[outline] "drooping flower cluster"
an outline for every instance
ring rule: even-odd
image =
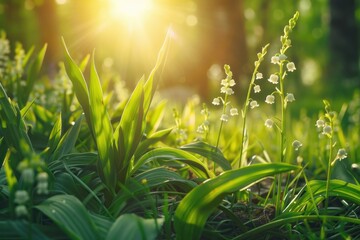
[[[197,131],[199,133],[205,135],[205,139],[209,131],[209,127],[210,123],[208,119],[209,115],[209,111],[206,105],[207,104],[203,104],[203,107],[201,111],[201,115],[205,116],[204,117],[204,121],[198,126]]]
[[[227,107],[230,103],[229,99],[228,101],[229,96],[233,95],[235,91],[231,88],[236,85],[234,78],[233,80],[233,74],[231,70],[229,65],[224,65],[225,75],[226,73],[226,78],[221,80],[221,84],[220,93],[224,93],[224,97],[219,96],[213,99],[212,104],[217,106],[222,104],[223,106],[223,111],[220,117],[220,121],[227,122],[229,118],[229,115],[232,116],[238,115],[238,111],[237,108],[233,107],[229,110],[229,114],[227,111]]]
[[[295,63],[288,60],[288,58],[285,54],[286,50],[291,47],[291,41],[289,38],[289,34],[295,26],[299,15],[298,11],[289,21],[289,24],[285,26],[284,31],[284,35],[281,36],[280,40],[282,45],[280,51],[271,57],[270,62],[275,65],[278,65],[278,72],[273,73],[269,76],[268,80],[271,84],[276,85],[274,92],[266,96],[265,102],[268,104],[275,104],[275,94],[279,94],[279,101],[281,101],[282,111],[285,111],[288,103],[295,101],[294,93],[287,93],[285,97],[284,88],[284,80],[287,75],[287,72],[292,72],[296,70]],[[269,126],[269,124],[267,123],[264,125]],[[286,64],[286,70],[284,67]],[[284,121],[285,119],[280,120]],[[268,121],[269,119],[265,120]]]
[[[325,106],[325,110],[326,112],[324,116],[320,118],[316,121],[315,125],[319,133],[319,137],[326,136],[328,140],[329,141],[328,146],[330,152],[329,156],[330,160],[333,156],[331,156],[332,151],[335,146],[334,142],[335,140],[336,134],[335,134],[338,122],[337,121],[337,113],[331,110],[331,108],[330,104],[327,100],[323,100]],[[331,166],[333,166],[337,160],[342,160],[348,157],[346,150],[344,149],[346,148],[339,148],[337,153],[335,157],[331,162]]]

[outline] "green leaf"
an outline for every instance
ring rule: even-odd
[[[65,162],[69,168],[79,168],[86,169],[94,167],[94,171],[98,157],[97,153],[89,152],[83,152],[81,153],[71,153],[63,155],[60,158],[50,162],[48,166],[50,171],[54,172],[59,171],[63,171],[63,162]]]
[[[53,153],[57,147],[61,139],[62,129],[62,118],[61,114],[60,114],[55,123],[51,131],[49,138],[48,145],[49,149],[49,153]]]
[[[153,189],[157,189],[161,186],[161,189],[177,189],[178,191],[182,190],[182,192],[188,192],[198,184],[190,180],[185,179],[176,172],[171,171],[163,167],[158,168],[152,168],[134,176],[134,177],[129,178],[125,185],[122,185],[122,190],[117,195],[109,208],[109,210],[113,216],[119,216],[124,209],[129,203],[133,203],[135,201],[139,201],[139,203],[135,203],[139,208],[143,208],[142,204],[140,199],[147,199],[143,197],[149,195],[149,190]]]
[[[160,231],[160,228],[165,220],[161,218],[159,219],[145,219],[138,216],[134,214],[123,214],[117,219],[111,227],[107,236],[105,240],[119,240],[138,239],[147,240],[156,239]]]
[[[144,154],[135,164],[131,172],[131,175],[135,173],[143,164],[153,161],[178,161],[187,164],[194,172],[198,176],[203,178],[207,178],[215,176],[210,172],[205,164],[192,154],[180,149],[178,149],[167,147],[155,149]]]
[[[76,121],[74,125],[67,131],[61,139],[56,148],[56,149],[50,158],[49,161],[50,162],[56,159],[60,158],[64,155],[68,154],[72,151],[74,147],[80,131],[82,119],[83,119],[83,115],[81,115]]]
[[[210,215],[217,207],[225,196],[236,191],[244,189],[253,184],[267,177],[297,169],[299,167],[293,165],[278,163],[272,163],[268,164],[261,164],[253,165],[238,169],[225,172],[218,176],[203,183],[188,193],[180,203],[175,213],[174,223],[177,239],[200,239],[201,233],[207,219]]]
[[[318,224],[322,224],[325,221],[338,221],[342,223],[346,223],[347,222],[351,223],[360,224],[360,220],[356,218],[345,217],[343,216],[319,215],[300,215],[295,213],[290,216],[286,216],[286,214],[270,222],[250,230],[245,233],[231,239],[233,240],[237,240],[260,239],[267,239],[264,233],[267,233],[272,230],[277,232],[283,226],[288,225],[292,223],[297,223],[303,220],[307,224],[314,221],[318,221]]]
[[[149,136],[149,137],[142,141],[141,142],[138,146],[135,153],[135,162],[136,162],[138,158],[142,156],[147,150],[150,146],[156,143],[165,139],[171,132],[173,128],[168,128],[170,129],[165,129],[154,133]]]
[[[158,57],[156,63],[149,76],[144,86],[144,108],[145,116],[148,111],[150,107],[151,102],[158,85],[159,79],[159,77],[155,77],[155,75],[161,66],[165,61],[166,56],[170,47],[171,33],[172,35],[171,30],[170,28],[166,36],[163,44],[158,54]]]
[[[11,191],[13,187],[17,182],[17,178],[16,178],[12,168],[10,167],[9,160],[11,152],[12,151],[8,150],[5,157],[4,162],[4,167],[7,183],[8,186],[10,191]]]
[[[24,106],[27,102],[36,80],[38,79],[38,75],[42,65],[45,55],[47,47],[47,44],[45,44],[38,54],[35,59],[30,66],[28,70],[27,76],[26,87],[22,87],[21,90],[21,94],[18,94],[20,107]]]
[[[114,169],[114,165],[111,161],[110,154],[112,151],[111,141],[113,136],[113,130],[109,116],[105,105],[103,101],[103,95],[101,83],[96,70],[95,64],[94,53],[93,55],[90,70],[89,96],[90,98],[90,116],[92,125],[90,126],[94,135],[100,160],[98,165],[100,174],[104,183],[111,189],[115,189],[116,179],[116,175]]]
[[[165,114],[166,101],[164,99],[155,105],[153,110],[152,108],[151,111],[148,112],[146,119],[147,122],[145,131],[147,135],[154,134],[157,130],[160,125]]]
[[[66,60],[64,63],[66,70],[66,72],[73,85],[74,91],[79,102],[82,107],[86,117],[86,119],[90,127],[92,124],[91,125],[90,111],[89,94],[85,79],[81,70],[76,64],[73,59],[72,59],[66,46],[64,39],[62,39],[63,44],[65,51],[65,56]]]
[[[120,173],[119,178],[121,182],[125,182],[128,174],[130,165],[130,161],[142,137],[142,127],[144,120],[144,108],[143,110],[144,96],[143,87],[144,81],[142,78],[134,90],[127,103],[124,110],[119,124],[114,134],[114,143],[116,147],[117,152],[117,156],[121,156],[120,157],[121,164],[117,170]]]
[[[181,149],[187,151],[191,152],[196,153],[206,158],[206,159],[214,161],[217,164],[224,170],[231,170],[231,165],[228,161],[223,155],[221,151],[217,148],[204,142],[200,141],[181,146]]]
[[[11,162],[9,163],[12,168],[15,169],[20,161],[31,153],[33,152],[33,147],[29,137],[27,134],[27,130],[19,109],[11,104],[10,100],[7,95],[3,87],[0,82],[0,135],[4,137],[7,147],[13,147],[17,151],[14,155]]]
[[[96,229],[95,225],[86,209],[82,203],[76,198],[70,195],[57,195],[49,198],[40,204],[35,206],[39,210],[46,215],[56,224],[67,234],[69,238],[74,239],[85,239],[89,240],[94,239],[101,239]]]
[[[0,221],[0,230],[1,234],[0,238],[3,239],[29,239],[46,240],[50,240],[50,238],[45,235],[43,231],[39,228],[40,226],[30,223],[26,221],[15,220],[11,221],[12,220],[8,220],[6,221]]]
[[[198,185],[193,181],[187,180],[182,177],[176,172],[171,171],[163,167],[158,167],[160,168],[152,168],[135,176],[134,175],[134,180],[145,184],[147,188],[152,188],[164,185],[175,185],[179,188],[186,192],[190,191],[192,189]]]
[[[335,179],[330,181],[328,195],[329,196],[333,196],[342,199],[350,201],[360,206],[360,185],[357,185],[340,180]],[[305,210],[310,212],[314,210],[314,204],[312,200],[311,201],[311,196],[310,192],[305,192],[296,202],[292,202],[290,206],[286,207],[287,211],[301,211]],[[326,181],[318,180],[313,180],[308,183],[308,187],[310,187],[314,196],[315,202],[315,206],[319,203],[324,200],[324,198],[326,191]]]

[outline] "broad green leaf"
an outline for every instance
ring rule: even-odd
[[[124,182],[127,177],[129,170],[130,165],[130,161],[142,137],[142,125],[144,121],[144,112],[143,105],[144,99],[143,84],[144,80],[142,78],[134,90],[127,103],[124,110],[119,124],[115,131],[114,135],[114,139],[115,147],[117,151],[117,156],[120,157],[121,164],[117,170],[120,174],[119,178],[121,182]]]
[[[225,172],[218,176],[203,183],[188,193],[180,203],[175,213],[174,223],[177,239],[200,239],[201,233],[208,217],[217,207],[225,196],[236,191],[244,189],[253,184],[267,177],[297,169],[299,167],[293,165],[278,163],[272,163],[268,164],[260,164],[248,166],[240,169],[232,170]]]
[[[84,153],[71,153],[63,155],[60,158],[53,161],[48,164],[49,170],[53,172],[59,171],[63,170],[63,162],[65,162],[69,168],[84,168],[82,169],[88,168],[92,168],[96,166],[96,164],[98,157],[97,153],[90,152],[86,152]]]
[[[95,224],[98,232],[99,232],[99,235],[103,238],[101,239],[105,239],[105,238],[109,232],[110,227],[111,227],[114,222],[114,219],[110,219],[102,215],[92,213],[90,216],[91,216],[92,220]]]
[[[152,168],[141,173],[131,178],[129,178],[125,185],[122,186],[121,191],[117,195],[109,208],[109,210],[113,216],[119,216],[123,210],[129,202],[134,202],[129,199],[142,199],[148,194],[150,189],[157,189],[160,187],[163,189],[172,189],[176,188],[178,192],[179,191],[188,192],[198,184],[190,180],[185,179],[175,172],[169,170],[163,167],[157,168]],[[142,208],[141,204],[137,204]]]
[[[213,146],[201,141],[197,142],[196,142],[181,146],[181,149],[187,151],[194,153],[196,153],[206,158],[206,159],[214,161],[217,164],[224,170],[231,170],[231,166],[230,164],[219,149]]]
[[[65,64],[66,72],[73,85],[74,91],[79,102],[82,107],[86,117],[86,119],[90,127],[92,124],[91,125],[90,111],[89,94],[85,79],[81,70],[76,64],[73,59],[72,59],[66,46],[64,39],[62,39],[63,44],[65,51],[65,55],[66,61],[63,63]]]
[[[153,134],[156,132],[160,125],[162,121],[165,114],[166,101],[164,99],[155,105],[154,108],[149,111],[146,118],[147,123],[146,126],[145,133],[148,135]]]
[[[113,130],[109,116],[105,105],[103,101],[103,96],[101,83],[96,70],[95,64],[94,53],[93,55],[90,70],[89,96],[90,98],[90,116],[92,125],[90,126],[94,135],[98,153],[99,155],[99,171],[101,172],[101,176],[106,185],[112,189],[116,188],[115,187],[116,181],[116,177],[114,169],[114,165],[111,161],[110,154],[112,151],[111,147],[113,134]]]
[[[150,107],[153,97],[158,85],[159,79],[159,77],[155,77],[155,75],[158,71],[161,66],[164,62],[170,46],[172,30],[170,28],[163,43],[163,44],[158,54],[157,60],[155,65],[150,74],[144,86],[144,109],[145,115],[146,115]]]
[[[331,196],[338,197],[338,198],[350,201],[360,206],[360,185],[357,185],[340,180],[334,179],[335,180],[330,180],[329,189],[328,195]],[[314,204],[312,200],[311,201],[311,196],[309,192],[305,192],[296,202],[293,202],[291,206],[287,207],[288,211],[304,211],[302,210],[311,211],[314,209]],[[318,180],[313,180],[308,183],[308,187],[310,187],[313,193],[316,204],[324,200],[324,198],[326,191],[326,181]]]
[[[158,219],[145,219],[134,214],[123,214],[113,223],[105,240],[119,240],[138,239],[147,240],[156,239],[160,231],[160,229],[164,221],[162,218]]]
[[[6,221],[0,221],[0,238],[3,239],[30,239],[45,240],[49,240],[52,239],[48,237],[43,229],[40,228],[41,226],[22,220],[8,220]]]
[[[167,147],[159,148],[150,151],[144,154],[135,164],[131,172],[131,175],[135,173],[143,164],[153,161],[178,161],[187,164],[194,172],[198,176],[204,178],[208,178],[214,176],[212,172],[208,170],[207,166],[195,156],[183,150]]]
[[[76,198],[70,195],[57,195],[49,198],[40,204],[35,206],[35,207],[47,216],[59,227],[67,234],[69,238],[74,239],[85,239],[89,240],[94,239],[94,240],[101,239],[96,228],[96,227],[84,205]]]
[[[0,135],[4,137],[7,147],[12,147],[17,151],[13,156],[12,160],[9,164],[14,170],[17,166],[18,162],[33,152],[33,147],[28,135],[27,134],[27,130],[19,109],[11,104],[10,100],[7,95],[3,87],[0,82]]]
[[[18,94],[20,107],[24,106],[27,102],[36,80],[38,79],[38,75],[42,65],[45,55],[47,47],[47,44],[45,44],[36,57],[34,61],[30,66],[28,70],[27,75],[26,87],[24,88],[20,88],[22,92]]]

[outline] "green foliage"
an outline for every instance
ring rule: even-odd
[[[86,209],[78,199],[72,196],[66,195],[59,195],[49,198],[40,204],[35,207],[43,213],[53,221],[67,234],[69,238],[74,239],[99,239],[100,237],[95,225]]]
[[[224,103],[223,108],[218,111],[200,103],[198,98],[191,99],[184,105],[170,106],[175,115],[169,114],[168,107],[170,101],[156,100],[155,94],[169,46],[170,34],[166,38],[155,65],[147,78],[141,78],[130,95],[118,103],[112,99],[113,91],[109,78],[101,79],[95,64],[95,54],[86,57],[78,64],[72,59],[65,45],[65,64],[58,76],[65,84],[70,79],[72,87],[51,86],[42,93],[37,87],[39,74],[46,50],[46,45],[35,56],[33,47],[26,54],[21,45],[16,46],[15,59],[11,60],[5,34],[1,36],[5,57],[0,59],[0,182],[0,230],[3,238],[46,239],[243,239],[267,238],[285,239],[344,239],[358,236],[360,207],[359,194],[360,168],[356,160],[359,154],[359,96],[355,94],[352,102],[343,106],[338,113],[332,110],[329,101],[324,101],[325,111],[311,117],[304,109],[298,120],[286,110],[290,101],[284,83],[286,73],[296,69],[283,53],[290,47],[288,36],[298,17],[297,12],[284,29],[279,52],[273,56],[271,61],[279,66],[277,74],[281,84],[271,93],[280,97],[279,108],[259,106],[255,94],[260,88],[260,63],[266,67],[266,52],[271,48],[267,44],[258,55],[243,107],[239,117],[236,102],[229,100],[235,83],[229,66],[225,67],[226,78],[221,82],[224,99],[217,97],[213,103]],[[54,97],[56,103],[42,99],[41,94]],[[272,123],[263,125],[270,116]],[[203,117],[197,118],[200,111]]]
[[[79,101],[83,109],[93,137],[96,143],[97,149],[99,154],[98,169],[101,178],[110,191],[113,193],[117,190],[118,183],[124,183],[129,176],[130,171],[132,167],[131,161],[142,138],[145,130],[146,115],[149,109],[154,94],[157,87],[157,81],[154,75],[163,62],[168,47],[169,35],[165,41],[160,51],[158,60],[147,81],[142,78],[131,95],[124,108],[120,121],[114,131],[113,129],[107,109],[104,103],[101,84],[94,63],[94,53],[93,56],[90,71],[90,79],[88,87],[81,69],[75,63],[68,52],[64,40],[63,42],[67,55],[66,67],[68,75],[74,86],[74,90]]]
[[[174,223],[177,235],[177,239],[188,239],[190,235],[192,239],[200,239],[201,233],[206,221],[209,216],[216,208],[225,196],[239,190],[242,190],[259,181],[266,177],[269,177],[281,173],[297,169],[296,166],[274,163],[270,164],[262,164],[245,167],[241,169],[228,171],[217,177],[205,182],[188,193],[180,203],[175,213]]]
[[[133,214],[124,214],[119,217],[113,224],[109,230],[109,232],[106,237],[106,240],[129,239],[145,239],[143,240],[152,239],[156,239],[156,238],[163,223],[163,219],[144,219]],[[126,225],[125,229],[122,227]]]

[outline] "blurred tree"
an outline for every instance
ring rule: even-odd
[[[353,85],[351,87],[356,85],[360,87],[360,83],[358,79],[359,70],[358,35],[355,16],[355,12],[356,8],[355,4],[355,0],[329,0],[330,10],[330,35],[329,39],[330,45],[330,54],[331,54],[328,71],[333,80],[337,82],[341,79],[344,84],[343,80],[348,81],[345,83]]]
[[[41,44],[47,43],[47,52],[45,57],[45,61],[47,66],[46,70],[49,75],[53,77],[57,70],[57,64],[60,60],[61,42],[60,43],[59,25],[57,15],[56,7],[57,7],[55,0],[43,0],[33,2],[36,4],[34,9],[37,17]]]
[[[229,64],[236,80],[240,78],[240,76],[246,75],[249,67],[248,62],[245,27],[244,22],[244,15],[243,0],[214,0],[210,1],[206,0],[198,0],[199,29],[200,33],[199,44],[199,51],[201,62],[193,73],[198,84],[201,95],[206,97],[209,93],[206,75],[205,75],[209,69],[213,64],[218,64],[222,68],[225,64]]]
[[[196,6],[194,13],[188,13],[188,19],[196,16],[196,24],[192,25],[182,23],[175,23],[174,26],[178,36],[170,53],[169,63],[166,68],[166,82],[172,82],[169,84],[180,84],[193,89],[203,97],[206,98],[212,96],[208,73],[210,69],[215,69],[215,72],[223,73],[223,68],[224,64],[229,64],[233,73],[235,81],[247,74],[249,68],[248,64],[245,28],[244,23],[244,12],[242,0],[200,0],[187,2],[193,2]],[[173,6],[177,4],[177,9],[179,9],[179,4],[185,4],[179,1],[168,6]]]
[[[9,39],[11,43],[18,41],[26,45],[26,43],[36,40],[36,36],[35,34],[28,36],[26,34],[30,23],[26,17],[26,12],[24,8],[24,0],[11,0],[13,1],[0,0],[0,26],[1,30],[5,30],[7,34],[7,38]],[[29,45],[31,45],[35,42],[33,42]]]

